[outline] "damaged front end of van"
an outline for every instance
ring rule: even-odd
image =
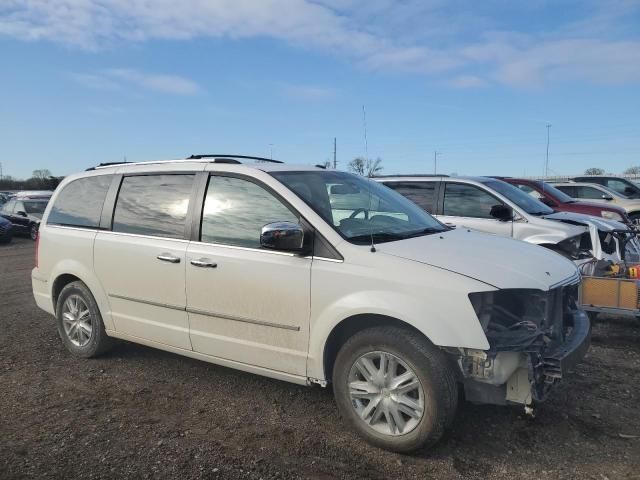
[[[506,289],[468,294],[490,346],[489,350],[460,349],[456,352],[451,351],[460,370],[466,398],[472,402],[504,405],[509,404],[523,404],[531,413],[533,403],[544,401],[550,392],[584,356],[590,345],[590,324],[586,313],[579,308],[578,295],[580,277],[577,275],[559,285],[552,286],[546,291],[530,289]]]

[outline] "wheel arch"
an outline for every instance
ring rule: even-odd
[[[368,328],[383,326],[394,326],[405,329],[416,334],[432,343],[430,339],[422,332],[407,322],[391,316],[380,314],[356,314],[344,319],[334,326],[328,336],[324,346],[322,362],[324,379],[331,384],[333,368],[337,355],[342,345],[351,337],[357,333]]]
[[[51,295],[54,311],[56,310],[57,306],[57,302],[60,294],[66,285],[75,281],[82,281],[82,279],[75,275],[69,273],[65,273],[56,277],[52,284],[51,291]]]

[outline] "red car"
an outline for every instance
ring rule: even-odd
[[[517,187],[527,193],[533,196],[548,206],[557,211],[563,211],[583,214],[601,217],[612,220],[618,221],[633,227],[633,223],[624,209],[614,206],[605,205],[594,202],[577,201],[552,185],[538,180],[534,180],[505,177],[499,177],[500,179]]]

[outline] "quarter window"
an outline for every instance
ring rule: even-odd
[[[185,228],[190,196],[195,175],[187,174],[159,175],[128,176],[123,179],[115,208],[113,223],[113,231],[127,233],[173,238],[185,238]]]
[[[67,184],[57,196],[48,217],[47,223],[51,224],[92,228],[98,228],[104,202],[112,179],[112,175],[101,175],[78,179]]]
[[[433,213],[433,208],[435,193],[436,182],[390,182],[384,184],[399,193],[413,202],[429,213]]]
[[[265,189],[253,182],[238,178],[222,176],[210,176],[203,209],[201,228],[201,241],[205,242],[253,248],[260,248],[260,236],[262,227],[272,222],[285,221],[298,223],[299,219],[277,198]]]
[[[492,207],[502,203],[493,196],[477,187],[472,185],[453,183],[447,183],[445,189],[443,214],[449,216],[483,218],[493,218],[490,214]]]

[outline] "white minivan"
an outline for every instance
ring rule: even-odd
[[[576,304],[580,276],[573,262],[550,251],[526,243],[462,229],[450,229],[400,195],[378,183],[348,173],[228,155],[202,155],[186,160],[100,166],[66,178],[58,187],[46,211],[39,231],[37,263],[31,275],[36,304],[56,317],[58,331],[67,350],[80,357],[92,357],[105,351],[115,337],[198,359],[299,384],[332,384],[338,408],[348,423],[368,441],[383,448],[405,452],[435,443],[454,419],[460,388],[469,402],[531,405],[546,398],[550,391],[582,357],[589,346],[589,320]],[[359,205],[341,205],[330,200],[331,192],[361,192]]]

